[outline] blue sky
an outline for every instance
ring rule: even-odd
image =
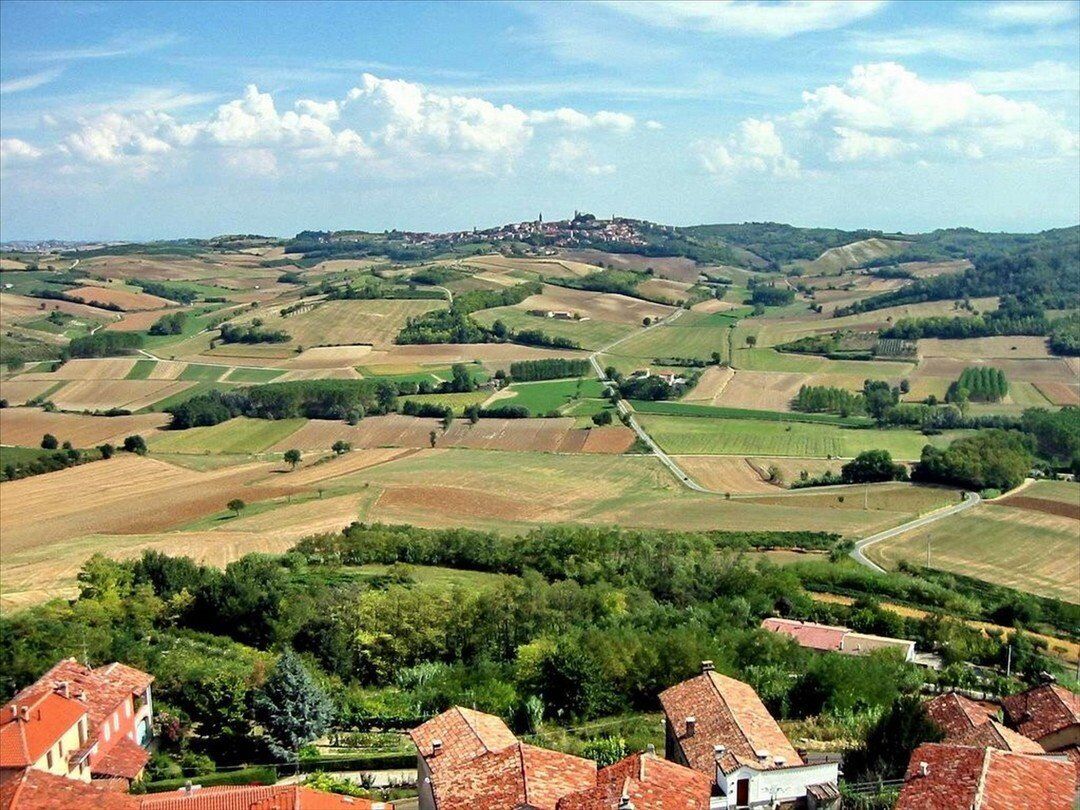
[[[763,2],[702,4],[678,2],[524,3],[78,3],[5,0],[0,10],[0,238],[142,239],[252,232],[288,235],[305,228],[454,229],[585,210],[683,224],[767,219],[808,225],[912,231],[959,225],[995,230],[1031,230],[1073,224],[1080,220],[1080,2]]]

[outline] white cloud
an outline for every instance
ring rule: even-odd
[[[974,158],[1009,152],[1038,156],[1075,154],[1078,144],[1078,135],[1049,112],[1033,103],[1011,100],[998,95],[980,93],[970,82],[927,82],[897,63],[857,65],[843,85],[828,85],[803,94],[804,107],[790,118],[793,122],[806,128],[821,124],[836,132],[843,129],[848,139],[859,137],[855,133],[898,140],[925,153],[940,147]],[[872,149],[864,138],[856,146],[840,147],[836,154],[873,156],[885,148],[883,141]],[[898,151],[900,142],[886,148]]]
[[[415,174],[431,170],[492,172],[512,169],[515,161],[540,137],[550,138],[560,131],[586,134],[595,138],[628,133],[636,127],[635,117],[608,109],[591,114],[570,108],[527,111],[511,104],[497,105],[481,97],[436,92],[416,83],[364,74],[361,83],[340,99],[298,99],[290,109],[280,109],[273,95],[249,84],[241,96],[222,103],[205,115],[191,117],[153,109],[124,110],[124,104],[89,115],[50,116],[50,127],[58,141],[46,150],[61,163],[128,166],[145,173],[191,154],[214,153],[225,167],[247,173],[280,174],[305,162],[338,169],[340,160],[364,165],[366,171]],[[606,165],[594,160],[580,171],[607,171]],[[157,95],[165,103],[173,96]]]
[[[15,138],[0,139],[0,165],[13,165],[32,162],[40,158],[43,154],[42,150],[25,141]]]
[[[911,147],[898,138],[887,136],[870,135],[859,130],[842,127],[837,127],[833,129],[838,139],[829,152],[830,159],[839,162],[846,162],[870,159],[879,159],[894,158]]]
[[[26,75],[0,82],[0,94],[7,94],[20,92],[33,89],[51,82],[58,78],[63,72],[63,67],[58,67]]]
[[[1077,66],[1055,61],[1041,61],[1026,67],[1006,70],[982,70],[971,72],[969,79],[978,90],[985,92],[1066,92],[1076,94],[1080,93],[1080,70]]]
[[[1030,1],[1002,2],[990,3],[976,7],[976,11],[993,24],[1012,26],[1041,26],[1054,25],[1071,21],[1077,17],[1077,4],[1068,0],[1034,0]]]
[[[586,143],[565,138],[561,138],[550,148],[548,165],[549,169],[563,174],[574,175],[586,174],[592,176],[600,176],[613,174],[616,170],[615,164],[607,163],[601,163],[596,160],[592,150]]]
[[[792,176],[799,173],[799,162],[787,152],[773,122],[748,117],[740,122],[735,131],[725,140],[700,141],[696,145],[697,151],[706,169],[712,174],[728,174],[744,171],[766,173],[776,176]]]
[[[655,131],[664,129],[664,125],[660,122],[655,120],[647,120],[645,123],[645,128],[651,130]]]
[[[832,30],[873,15],[887,4],[882,0],[785,0],[778,2],[719,0],[700,2],[696,0],[609,0],[607,6],[640,21],[661,27],[686,29],[715,33],[776,39],[814,31]]]

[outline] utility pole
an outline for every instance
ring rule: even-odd
[[[926,567],[930,569],[931,563],[931,548],[932,534],[928,533],[927,540],[927,550]]]
[[[1011,642],[1007,648],[1007,678],[1011,676]]]

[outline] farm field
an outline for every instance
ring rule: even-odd
[[[716,398],[721,395],[724,389],[734,376],[734,370],[726,366],[709,366],[702,373],[696,385],[682,397],[682,401],[699,403],[709,405],[715,404]]]
[[[954,572],[1044,596],[1080,604],[1080,488],[1076,483],[1037,482],[1016,495],[990,503],[985,503],[927,526],[871,546],[867,551],[869,557],[885,567],[893,568],[903,559],[925,565],[928,539],[931,552],[931,567]]]
[[[778,352],[769,348],[736,348],[732,364],[737,369],[753,371],[797,372],[819,376],[824,375],[857,378],[860,388],[864,379],[884,379],[896,382],[903,377],[913,374],[916,368],[914,364],[906,362],[877,361],[834,360],[820,356]]]
[[[590,264],[570,259],[554,258],[528,258],[506,257],[499,254],[470,257],[460,263],[465,266],[477,268],[483,271],[505,273],[509,272],[517,275],[534,276],[540,278],[550,277],[559,278],[579,278],[598,272],[598,267]]]
[[[451,408],[456,415],[461,415],[465,408],[474,404],[478,405],[484,402],[491,396],[492,391],[485,389],[468,392],[421,394],[404,396],[400,398],[402,402],[411,401]]]
[[[540,294],[531,296],[511,308],[526,312],[530,310],[559,311],[568,311],[590,319],[640,327],[644,318],[660,319],[674,312],[673,307],[619,294],[593,292],[546,284]]]
[[[791,411],[791,400],[796,396],[801,386],[810,383],[810,376],[798,373],[764,372],[737,370],[721,391],[714,396],[711,404],[726,407],[760,409],[778,411]]]
[[[967,311],[954,309],[952,301],[933,301],[878,309],[837,318],[831,316],[831,306],[820,314],[811,312],[805,303],[797,303],[795,312],[781,313],[784,317],[778,317],[777,312],[770,312],[766,316],[744,319],[736,329],[734,337],[736,347],[746,346],[746,337],[752,335],[756,337],[758,347],[769,347],[788,342],[804,336],[831,332],[843,329],[858,331],[872,331],[885,328],[901,318],[929,317],[937,315],[964,316]],[[997,308],[997,298],[972,299],[972,306],[982,313]],[[856,297],[867,297],[865,292],[842,303],[848,303]]]
[[[923,357],[941,357],[959,359],[983,360],[989,358],[1026,359],[1033,358],[1044,359],[1052,357],[1048,349],[1046,339],[1042,337],[1020,336],[998,336],[992,337],[950,340],[931,338],[917,340],[918,354]]]
[[[237,417],[210,427],[197,427],[179,431],[165,431],[150,441],[150,450],[171,453],[259,453],[284,440],[304,425],[305,419],[266,420]]]
[[[550,337],[564,338],[573,341],[584,349],[596,349],[611,343],[626,335],[631,334],[634,328],[628,324],[591,318],[583,320],[564,320],[533,315],[516,307],[499,307],[473,313],[473,318],[482,325],[489,328],[497,321],[502,321],[511,331],[528,330],[537,330]]]
[[[148,407],[165,398],[179,393],[192,386],[191,382],[167,380],[76,380],[68,383],[48,396],[59,409],[81,411],[106,410],[112,408],[122,408],[133,411]]]
[[[914,431],[843,428],[831,425],[792,422],[780,427],[776,422],[745,419],[725,419],[639,414],[638,420],[664,450],[672,454],[822,457],[851,458],[864,450],[886,449],[898,460],[917,460],[925,443],[943,447],[966,431],[953,431],[928,437]]]
[[[808,262],[795,262],[809,273],[837,273],[875,259],[887,257],[903,251],[911,243],[894,240],[888,240],[876,237],[825,250],[818,258]]]
[[[736,322],[736,318],[723,312],[710,314],[690,311],[679,316],[676,320],[645,331],[625,341],[612,349],[611,355],[626,358],[640,358],[644,364],[649,364],[656,358],[692,358],[709,362],[715,352],[726,358],[729,327]]]
[[[474,425],[460,419],[453,422],[448,430],[443,431],[442,420],[392,415],[366,418],[353,427],[343,422],[323,420],[310,420],[297,431],[268,449],[273,452],[282,452],[293,447],[306,451],[328,451],[334,442],[340,440],[350,442],[354,448],[431,448],[431,432],[436,434],[436,448],[463,447],[485,450],[526,451],[557,453],[623,453],[633,444],[633,432],[621,426],[601,429],[578,428],[574,418],[526,419],[482,419]]]
[[[625,253],[613,253],[592,249],[562,250],[563,255],[569,259],[595,266],[603,265],[623,269],[642,271],[652,268],[657,277],[693,284],[702,271],[696,262],[691,259],[683,257],[655,257]]]
[[[605,387],[596,379],[581,378],[583,379],[556,380],[513,384],[492,398],[491,407],[506,405],[526,407],[533,415],[541,415],[558,410],[577,399],[600,399]]]
[[[155,310],[175,306],[175,302],[145,293],[119,288],[87,285],[83,287],[77,287],[67,291],[70,296],[83,299],[87,305],[111,305],[123,310]]]
[[[2,380],[0,384],[0,398],[6,399],[10,406],[19,406],[34,398],[46,395],[63,384],[46,380]]]
[[[674,304],[680,304],[689,297],[688,291],[692,285],[667,279],[653,278],[638,284],[636,289],[639,294],[652,300],[659,300]]]
[[[369,344],[379,346],[391,345],[409,318],[434,310],[446,308],[446,302],[437,300],[415,300],[377,299],[373,300],[339,300],[316,302],[311,309],[283,317],[276,311],[257,310],[233,322],[246,323],[260,317],[264,323],[262,328],[272,331],[286,331],[292,339],[279,347]]]
[[[154,434],[169,421],[170,417],[164,414],[149,414],[109,417],[43,411],[37,408],[10,408],[0,409],[0,435],[4,444],[31,446],[38,446],[44,433],[52,433],[60,442],[71,441],[76,448],[88,448],[107,442],[118,444],[127,436],[137,434],[147,436]]]

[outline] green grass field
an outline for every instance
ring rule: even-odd
[[[603,392],[603,385],[596,379],[583,378],[579,379],[559,380],[525,383],[517,383],[510,386],[508,390],[515,393],[513,397],[495,401],[491,407],[503,405],[523,406],[528,408],[533,415],[541,415],[558,410],[578,400],[587,399],[598,399]]]
[[[305,424],[306,419],[266,420],[238,417],[213,426],[192,428],[187,430],[167,432],[152,439],[150,443],[151,452],[180,453],[258,453],[283,440]]]
[[[706,405],[674,401],[649,401],[631,400],[630,403],[636,412],[642,413],[713,418],[766,420],[781,422],[800,422],[837,425],[852,427],[868,427],[873,425],[873,420],[867,417],[843,417],[835,414],[770,411]]]
[[[191,309],[184,310],[188,315],[185,321],[180,334],[174,335],[146,335],[145,342],[145,348],[151,353],[161,356],[164,350],[176,347],[180,343],[193,338],[205,329],[209,327],[217,312],[227,305],[217,304],[199,306]],[[209,336],[204,336],[209,344]]]
[[[1080,521],[1039,511],[995,504],[980,504],[974,508],[872,546],[867,551],[869,558],[890,569],[905,559],[925,566],[929,540],[931,567],[953,572],[1041,595],[1080,604]],[[1040,482],[1022,491],[1021,496],[1051,500],[1071,499],[1072,504],[1080,503],[1080,486],[1074,483]]]
[[[744,419],[712,419],[642,414],[638,420],[665,451],[673,454],[820,457],[850,458],[865,450],[878,449],[888,450],[897,460],[917,460],[925,443],[943,446],[969,431],[955,431],[928,437],[914,431],[847,428],[822,424],[790,423]]]
[[[38,447],[25,447],[10,445],[0,445],[0,469],[9,465],[16,465],[30,462],[44,455],[47,455],[56,451],[48,451]]]
[[[819,356],[782,353],[769,348],[735,348],[733,366],[738,369],[757,371],[796,372],[803,373],[853,376],[865,379],[889,379],[908,375],[914,371],[915,367],[913,363],[881,361],[833,360]]]
[[[471,314],[475,320],[486,327],[491,327],[496,320],[501,320],[510,330],[537,330],[551,337],[565,338],[573,341],[585,349],[597,349],[633,332],[638,327],[622,323],[593,319],[567,321],[531,315],[525,311],[514,307],[500,307],[481,311]]]
[[[236,383],[257,384],[266,383],[274,380],[282,375],[285,371],[273,369],[235,367],[228,373],[228,382]]]
[[[738,320],[726,313],[709,314],[694,312],[686,312],[671,323],[644,331],[613,348],[612,353],[615,357],[640,358],[647,364],[655,358],[679,357],[709,360],[715,351],[726,358],[729,327]]]
[[[157,365],[157,361],[150,359],[138,359],[135,363],[124,379],[133,380],[142,380],[147,379]]]
[[[371,377],[396,382],[425,382],[433,384],[447,381],[452,378],[452,368],[448,366],[417,367],[417,370],[391,374],[383,373],[377,368],[360,366],[356,369],[365,377]],[[473,379],[478,383],[482,383],[490,379],[490,375],[481,365],[474,363],[468,363],[467,367]]]
[[[188,364],[177,378],[180,380],[186,381],[207,382],[218,382],[228,369],[227,367],[210,365],[192,364]]]

